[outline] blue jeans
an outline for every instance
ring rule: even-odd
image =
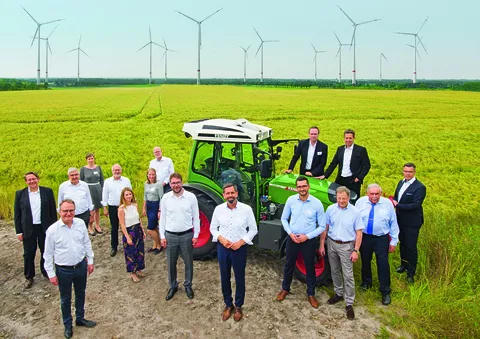
[[[218,241],[217,248],[217,253],[220,270],[222,292],[225,303],[227,307],[233,306],[232,304],[233,300],[232,296],[231,277],[231,272],[232,266],[234,273],[236,286],[235,297],[235,307],[242,307],[244,303],[245,293],[245,272],[247,257],[247,244],[244,245],[237,250],[227,249]]]
[[[79,320],[84,318],[84,311],[85,295],[87,279],[87,262],[83,260],[74,268],[69,268],[56,265],[56,273],[59,283],[60,298],[63,323],[66,328],[72,326],[71,304],[72,290],[72,283],[73,283],[75,294],[75,310],[76,319]]]

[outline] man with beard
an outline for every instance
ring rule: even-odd
[[[213,214],[210,229],[213,242],[218,242],[217,247],[218,260],[220,269],[222,292],[225,304],[224,310],[222,314],[222,320],[225,321],[229,319],[234,310],[234,321],[237,322],[243,318],[242,308],[245,296],[245,272],[247,256],[247,248],[246,244],[253,245],[252,241],[257,233],[257,227],[255,218],[251,207],[238,201],[238,194],[237,187],[232,183],[226,183],[223,187],[223,196],[226,202],[216,207]],[[235,296],[235,308],[233,304],[231,282],[231,270],[232,266],[234,271],[236,287]]]

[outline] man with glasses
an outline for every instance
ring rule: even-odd
[[[76,208],[75,213],[75,217],[83,220],[88,227],[90,221],[90,217],[94,215],[94,205],[93,205],[88,184],[85,182],[80,180],[79,172],[77,168],[72,167],[68,169],[68,174],[69,180],[64,182],[59,186],[58,197],[58,203],[66,199],[70,199],[74,201]]]
[[[172,190],[163,196],[161,203],[161,215],[159,228],[162,247],[166,248],[167,264],[168,270],[169,290],[165,298],[167,301],[173,298],[174,294],[178,291],[177,272],[177,264],[179,253],[182,257],[185,265],[185,276],[184,287],[188,298],[193,300],[194,292],[192,288],[193,272],[193,247],[197,243],[200,230],[199,210],[196,196],[192,193],[185,190],[182,185],[182,176],[176,172],[170,175],[169,179]]]
[[[298,252],[302,253],[306,268],[307,288],[307,299],[312,307],[318,308],[319,304],[315,296],[316,275],[314,266],[317,244],[316,238],[325,230],[325,218],[323,205],[318,199],[309,194],[309,182],[307,178],[303,176],[299,176],[296,180],[297,195],[290,196],[287,200],[282,215],[281,220],[284,230],[288,235],[286,245],[286,262],[284,268],[284,276],[282,284],[282,289],[277,296],[277,301],[283,301],[290,292],[290,287],[297,258]]]
[[[155,159],[151,160],[149,168],[155,168],[157,176],[157,181],[163,184],[164,193],[170,192],[171,188],[169,181],[170,175],[174,173],[174,166],[172,161],[170,158],[163,156],[163,153],[160,147],[156,146],[153,150],[154,155]]]
[[[75,294],[75,313],[76,319],[75,323],[77,327],[81,326],[89,328],[94,327],[97,323],[85,319],[84,314],[85,295],[87,280],[87,276],[94,272],[93,259],[94,255],[86,226],[82,220],[74,217],[76,209],[74,200],[66,199],[61,201],[59,207],[60,219],[48,228],[46,234],[45,251],[44,255],[45,263],[45,268],[51,283],[55,286],[59,286],[62,317],[65,330],[64,332],[65,338],[71,338],[73,334],[71,309],[72,283]]]

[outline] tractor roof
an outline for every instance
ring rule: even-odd
[[[272,132],[271,128],[251,123],[245,119],[238,119],[234,120],[226,119],[208,119],[206,120],[193,121],[184,124],[183,129],[187,137],[191,137],[195,140],[210,141],[236,142],[245,143],[255,143],[261,140],[267,139],[271,136]]]

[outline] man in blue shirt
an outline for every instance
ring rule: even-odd
[[[387,198],[381,197],[382,191],[381,187],[376,184],[370,184],[367,188],[367,195],[359,199],[356,204],[356,208],[360,211],[361,218],[365,226],[363,230],[362,244],[360,250],[362,262],[362,284],[359,286],[364,290],[370,289],[372,285],[371,263],[374,252],[376,257],[378,277],[380,284],[380,291],[382,294],[382,304],[387,305],[391,304],[390,274],[390,270],[388,258],[388,253],[394,252],[398,242],[399,229],[395,212],[393,205]]]
[[[294,269],[299,250],[302,254],[305,262],[307,282],[307,297],[310,304],[313,308],[318,308],[319,304],[315,296],[315,288],[316,278],[314,266],[315,254],[317,243],[315,240],[325,229],[325,218],[323,205],[319,200],[309,194],[309,183],[307,178],[303,176],[299,176],[296,180],[296,186],[298,194],[288,198],[283,211],[281,219],[284,229],[288,236],[286,244],[286,263],[284,269],[284,278],[282,284],[282,290],[277,296],[277,301],[283,301],[290,292],[290,286],[292,281]]]
[[[320,245],[320,254],[325,256],[325,239],[328,233],[328,254],[335,294],[326,302],[332,305],[344,299],[346,303],[346,310],[347,318],[351,320],[355,317],[353,306],[355,295],[355,285],[353,271],[353,263],[357,261],[362,238],[362,230],[364,227],[359,211],[354,206],[349,203],[350,197],[350,190],[344,186],[339,186],[336,191],[337,203],[329,206],[326,212],[326,231],[322,233]]]

